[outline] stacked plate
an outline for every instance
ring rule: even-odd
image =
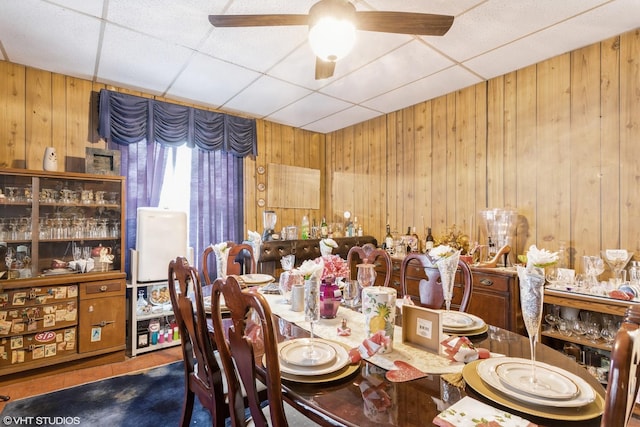
[[[456,311],[448,311],[442,310],[443,331],[450,335],[462,335],[467,336],[478,335],[484,333],[488,330],[488,325],[480,318],[474,315],[468,313]]]
[[[347,348],[339,343],[318,338],[301,338],[281,342],[278,347],[281,374],[283,379],[304,382],[324,382],[342,378],[355,371],[359,365],[349,365],[349,357]]]
[[[602,413],[603,399],[584,379],[561,368],[537,361],[535,367],[536,383],[531,382],[532,368],[531,360],[527,359],[507,357],[496,357],[473,362],[463,368],[463,376],[468,384],[486,397],[513,409],[538,416],[562,420],[578,420],[594,418]]]
[[[264,285],[275,281],[275,278],[273,276],[266,274],[246,274],[239,277],[244,281],[244,283],[248,286]]]

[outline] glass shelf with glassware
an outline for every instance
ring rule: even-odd
[[[123,272],[124,237],[121,228],[124,212],[124,177],[70,173],[33,171],[22,169],[0,168],[0,280],[7,281],[78,273],[107,272]]]

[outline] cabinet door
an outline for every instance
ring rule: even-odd
[[[125,307],[122,296],[114,296],[110,297],[105,297],[81,300],[80,305],[78,351],[82,353],[99,350],[115,348],[124,348],[125,344],[125,321],[126,323]]]

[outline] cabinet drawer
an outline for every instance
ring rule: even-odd
[[[15,366],[22,364],[31,364],[34,362],[42,362],[44,365],[54,363],[55,359],[63,357],[76,352],[76,326],[63,329],[50,330],[22,335],[14,336],[4,339],[0,343],[0,368]]]
[[[507,276],[502,276],[486,274],[481,273],[473,272],[474,288],[480,290],[478,289],[482,289],[487,291],[491,291],[507,293],[511,292],[511,289],[509,288],[510,278]]]
[[[107,296],[124,295],[126,285],[123,280],[109,280],[105,281],[100,281],[83,283],[80,287],[80,299],[100,297],[102,295]]]

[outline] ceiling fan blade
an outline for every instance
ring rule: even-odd
[[[264,26],[277,26],[300,25],[308,25],[308,15],[294,14],[268,14],[266,15],[209,15],[209,20],[212,25],[216,27],[241,27]]]
[[[362,12],[356,12],[356,28],[360,30],[404,34],[429,35],[440,36],[445,34],[450,28],[454,20],[454,16],[405,12],[373,11],[364,11]]]
[[[335,68],[336,62],[324,61],[316,56],[315,79],[318,80],[328,78],[333,76]]]

